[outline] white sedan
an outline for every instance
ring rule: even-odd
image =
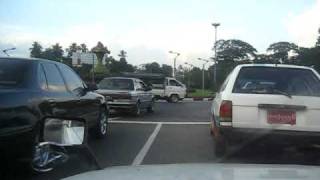
[[[243,135],[250,135],[246,137],[259,136],[256,134],[268,134],[303,135],[320,135],[320,76],[314,69],[302,66],[266,64],[262,65],[252,64],[238,65],[228,76],[217,94],[212,104],[211,113],[211,132],[215,139],[215,154],[218,156],[225,155],[227,148],[227,143]]]

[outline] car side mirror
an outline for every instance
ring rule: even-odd
[[[63,146],[68,146],[81,145],[84,143],[85,139],[85,134],[86,130],[85,123],[84,121],[70,120],[64,120],[53,118],[47,118],[44,123],[43,139],[45,142],[52,143]]]

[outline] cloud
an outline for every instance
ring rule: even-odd
[[[170,50],[181,53],[178,64],[182,64],[187,61],[190,62],[199,57],[208,58],[212,55],[212,49],[214,41],[214,28],[207,22],[192,22],[194,23],[180,24],[150,25],[131,30],[130,32],[113,40],[118,44],[121,44],[129,50],[136,47],[148,47],[148,49],[155,49],[162,50],[162,58],[165,57],[165,59],[159,59],[165,62],[163,63],[168,63],[172,64],[173,56],[168,53]],[[244,30],[237,28],[232,28],[232,30],[227,29],[223,29],[222,34],[218,33],[220,38],[231,38],[241,34]],[[159,57],[154,57],[155,60]],[[163,56],[164,53],[167,56]]]
[[[99,40],[106,45],[112,52],[112,56],[116,57],[119,51],[123,49],[128,52],[128,62],[136,65],[151,61],[155,61],[161,64],[172,64],[173,56],[168,53],[170,50],[182,53],[177,62],[178,64],[182,64],[186,61],[200,65],[201,63],[193,60],[199,57],[208,58],[212,55],[212,49],[214,38],[214,28],[207,22],[195,22],[180,24],[161,24],[147,23],[137,28],[121,30],[101,22],[102,23],[80,24],[62,28],[51,33],[52,29],[47,30],[37,31],[36,28],[6,25],[1,26],[0,36],[3,37],[0,43],[5,44],[10,44],[21,51],[12,52],[16,55],[22,56],[21,50],[25,50],[25,56],[28,56],[30,47],[33,41],[39,41],[45,48],[57,42],[61,44],[66,49],[72,42],[81,43],[85,43],[90,48],[96,45]],[[218,33],[219,38],[233,38],[243,33],[244,29],[234,28],[229,28],[224,27],[222,31]]]
[[[98,41],[100,41],[108,43],[109,41],[107,37],[108,33],[105,26],[98,24],[82,24],[84,25],[79,25],[67,27],[58,30],[53,33],[50,33],[51,30],[41,31],[37,31],[36,28],[33,28],[25,26],[1,25],[0,34],[2,38],[0,44],[17,47],[17,50],[25,49],[24,57],[29,55],[28,49],[31,45],[33,41],[37,41],[41,43],[45,48],[56,43],[60,43],[63,47],[63,48],[67,48],[72,42],[81,43],[85,43],[88,47],[92,47],[97,44]],[[13,55],[17,55],[22,56],[21,51],[12,52]]]
[[[288,31],[289,35],[293,40],[294,42],[300,46],[310,47],[314,46],[318,36],[318,30],[320,27],[320,20],[319,22],[320,14],[320,0],[317,0],[311,7],[302,12],[298,14],[289,14],[287,18],[287,22],[286,24]]]

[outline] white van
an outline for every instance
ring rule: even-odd
[[[165,77],[167,78],[164,78],[164,82],[161,84],[156,84],[152,83],[152,92],[155,98],[160,99],[164,99],[168,101],[168,102],[172,102],[175,103],[184,98],[185,98],[186,94],[186,87],[185,85],[174,78],[169,77]]]

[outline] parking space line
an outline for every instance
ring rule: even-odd
[[[156,124],[173,125],[208,125],[211,123],[209,122],[165,122],[149,121],[132,121],[116,120],[110,120],[109,123],[113,123],[126,124]]]
[[[162,125],[161,123],[157,123],[157,125],[152,133],[146,142],[143,147],[137,155],[134,160],[132,164],[133,165],[140,165],[143,161],[144,158],[148,152],[151,146],[160,130]]]
[[[110,117],[108,121],[112,121],[121,119],[121,117]]]

